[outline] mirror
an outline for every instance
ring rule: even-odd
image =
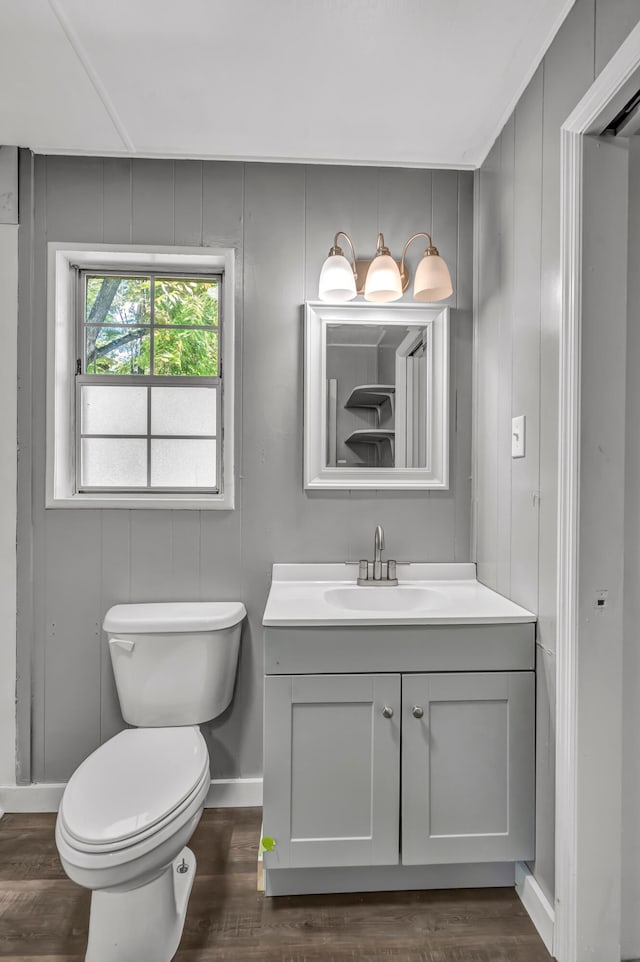
[[[448,487],[448,378],[449,309],[409,304],[380,305],[309,302],[305,306],[305,356],[304,483],[307,489],[333,488],[412,489]]]

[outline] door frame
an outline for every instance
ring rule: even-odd
[[[580,641],[578,575],[580,560],[579,522],[581,480],[580,476],[582,276],[583,266],[582,235],[584,203],[583,192],[583,149],[585,136],[601,132],[603,122],[609,119],[640,86],[640,27],[638,23],[561,127],[561,298],[559,416],[557,627],[556,695],[556,786],[555,915],[554,954],[560,962],[578,962],[578,939],[577,922],[582,894],[577,871],[580,860],[578,833],[578,768],[580,720],[584,712],[593,711],[595,706],[579,700],[578,651]],[[583,753],[580,760],[583,786],[585,766],[590,765],[587,775],[595,781],[599,778],[596,763],[590,764],[588,753]]]

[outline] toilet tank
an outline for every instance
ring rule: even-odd
[[[122,715],[126,722],[137,727],[164,727],[196,725],[216,717],[227,708],[232,698],[236,674],[242,622],[247,612],[241,602],[215,602],[169,603],[157,603],[116,605],[106,613],[103,626],[106,633]]]

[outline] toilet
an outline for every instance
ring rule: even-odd
[[[56,825],[56,843],[64,870],[72,880],[92,891],[86,962],[169,962],[178,948],[196,868],[195,856],[186,846],[201,817],[210,782],[208,750],[198,725],[220,715],[230,704],[234,688],[242,623],[247,611],[241,602],[212,603],[161,603],[116,605],[107,612],[104,622],[123,719],[132,727],[117,734],[91,754],[72,775],[63,794]]]

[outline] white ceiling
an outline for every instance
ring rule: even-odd
[[[475,167],[483,160],[574,0],[74,0],[0,0],[0,143],[27,146],[41,153],[79,153],[422,166]]]

